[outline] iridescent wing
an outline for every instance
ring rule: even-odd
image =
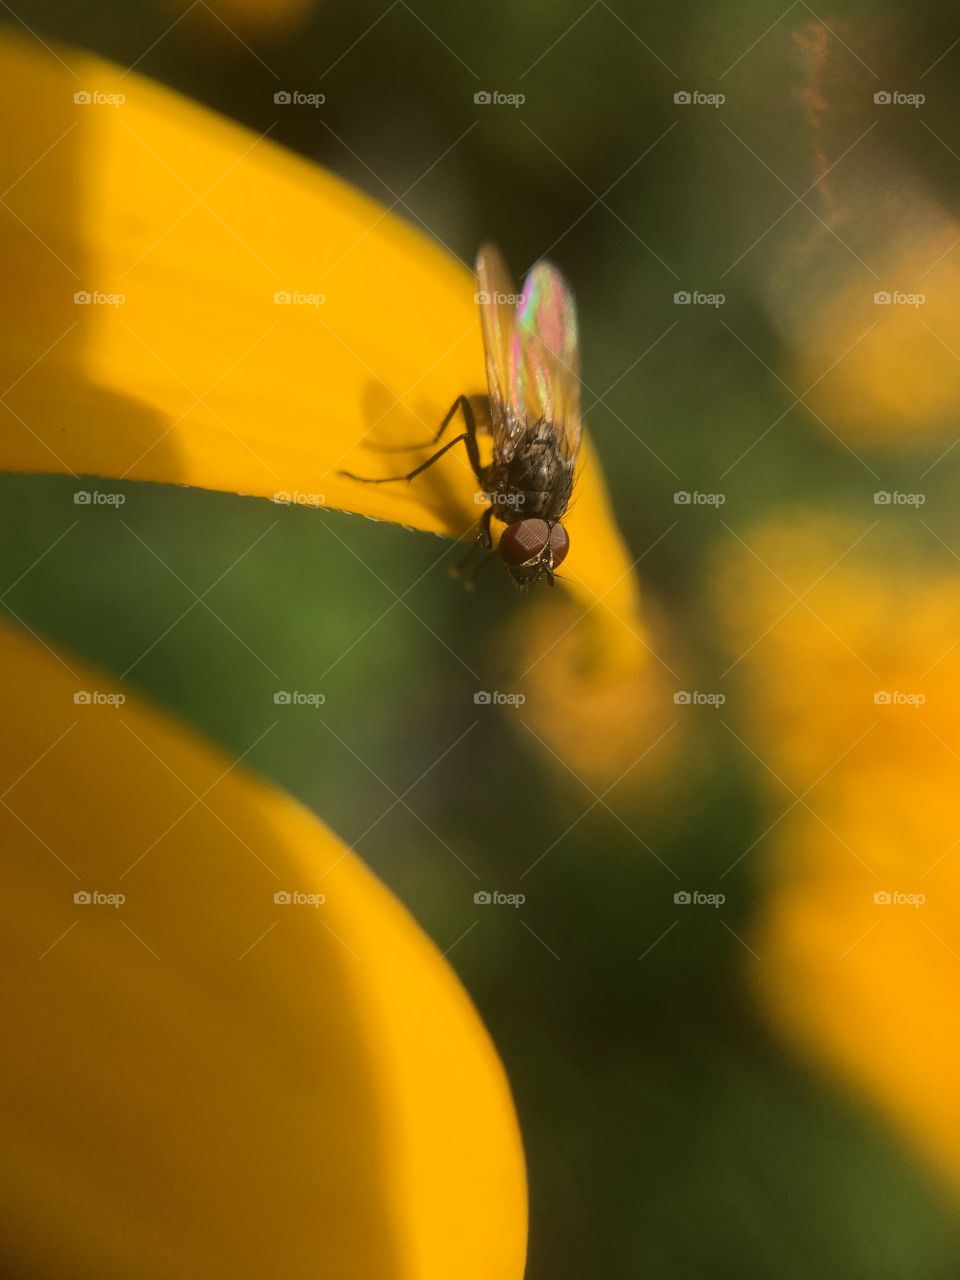
[[[476,263],[478,294],[486,361],[488,391],[495,444],[502,448],[520,432],[517,418],[508,416],[507,409],[511,407],[511,387],[516,380],[511,365],[516,353],[517,297],[514,283],[499,251],[488,243],[479,250]]]
[[[555,428],[562,452],[569,461],[575,460],[581,439],[579,355],[576,310],[572,294],[560,272],[550,263],[540,262],[527,274],[522,291],[522,301],[518,306],[508,367],[511,373],[507,402],[530,423],[545,420]]]

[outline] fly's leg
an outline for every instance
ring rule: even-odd
[[[465,432],[450,441],[424,462],[406,474],[384,477],[363,477],[346,470],[341,470],[338,474],[362,483],[379,484],[404,480],[411,481],[431,466],[450,450],[462,441],[466,442],[469,451],[469,434]]]
[[[464,442],[470,463],[478,482],[483,482],[485,472],[477,440],[477,424],[473,407],[469,398],[461,394],[457,399],[441,423],[432,443],[437,443],[458,411],[462,413],[466,428],[464,432],[445,444],[427,460],[406,474],[389,477],[363,477],[343,469],[340,474],[360,482],[376,484],[403,480],[410,481],[425,471],[460,442]],[[451,573],[456,576],[461,573],[476,549],[490,553],[493,543],[490,526],[494,508],[488,506],[481,516],[477,540],[460,562],[451,568]],[[465,578],[464,584],[467,589],[472,589],[481,570],[494,557],[488,553],[476,568]]]
[[[493,514],[493,507],[488,507],[484,512],[480,521],[480,527],[477,541],[477,545],[486,550],[490,550],[493,545],[492,536],[490,532],[490,526]]]
[[[465,589],[470,591],[474,590],[478,578],[483,569],[497,557],[491,552],[484,555],[475,568],[464,580],[463,584]]]
[[[462,440],[466,440],[468,453],[474,471],[479,475],[479,450],[475,442],[477,427],[473,407],[469,398],[461,394],[454,402],[431,440],[406,446],[391,446],[373,449],[381,453],[404,452],[428,447],[439,442],[447,428],[459,410],[462,414],[467,430],[455,440],[450,442],[419,467],[406,475],[382,478],[366,478],[345,470],[339,472],[342,476],[369,483],[381,483],[403,479],[410,480],[435,462],[451,447]]]
[[[438,429],[429,440],[414,443],[407,445],[385,446],[367,445],[373,451],[383,453],[395,453],[412,451],[423,448],[427,448],[439,442],[447,428],[461,406],[461,402],[469,403],[468,397],[461,395],[455,401],[444,417]],[[466,421],[466,411],[464,415]]]
[[[487,551],[482,554],[480,559],[467,575],[463,579],[463,585],[466,590],[473,590],[480,573],[486,565],[496,558],[492,551]],[[451,577],[460,577],[477,550],[483,550],[482,545],[478,542],[472,545],[468,551],[450,570]]]
[[[476,542],[472,544],[464,556],[450,568],[451,576],[459,577],[477,550],[489,552],[493,544],[490,529],[490,525],[493,514],[493,508],[487,508],[481,517],[478,535]],[[478,565],[464,580],[464,586],[468,589],[473,589],[477,577],[484,566],[493,556],[487,554]]]

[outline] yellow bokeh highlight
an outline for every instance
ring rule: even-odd
[[[884,1113],[889,1123],[953,1183],[960,1184],[960,1118],[955,1103],[960,1041],[951,1011],[960,997],[960,767],[960,602],[953,559],[931,539],[932,556],[926,560],[895,530],[802,513],[750,529],[722,567],[715,586],[737,674],[738,695],[728,708],[745,743],[762,760],[769,804],[761,838],[750,854],[767,893],[751,943],[760,961],[750,968],[766,1015],[791,1047],[840,1078]]]
[[[665,654],[676,660],[664,625],[630,629],[616,617],[594,618],[607,607],[600,597],[583,607],[561,597],[532,602],[528,615],[508,632],[503,648],[509,659],[504,678],[525,697],[519,718],[582,781],[599,790],[621,784],[629,791],[649,791],[652,782],[665,785],[687,734],[673,697],[678,685]],[[606,626],[614,637],[597,662],[596,637]],[[619,655],[619,661],[610,661],[610,654]]]
[[[960,316],[955,300],[960,289],[960,222],[938,204],[915,174],[885,155],[882,170],[869,166],[840,176],[830,223],[817,224],[795,243],[758,286],[771,302],[771,317],[783,332],[787,350],[780,370],[787,384],[816,416],[811,424],[859,452],[871,446],[901,449],[952,444],[960,403]]]

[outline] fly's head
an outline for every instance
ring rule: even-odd
[[[545,577],[550,585],[554,584],[554,571],[566,557],[569,549],[569,537],[562,524],[537,518],[522,518],[509,523],[500,538],[498,552],[517,586],[524,590]]]

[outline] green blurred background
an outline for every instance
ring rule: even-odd
[[[745,947],[763,879],[762,849],[727,879],[725,918],[676,921],[673,878],[602,805],[578,822],[594,798],[500,710],[474,706],[474,690],[491,687],[501,623],[529,606],[493,571],[470,597],[449,581],[437,540],[357,518],[175,488],[126,485],[123,510],[75,507],[71,478],[3,477],[0,588],[22,622],[113,670],[301,798],[357,850],[422,922],[472,992],[508,1068],[525,1136],[533,1204],[529,1280],[583,1280],[584,1276],[932,1278],[957,1276],[960,1222],[956,1209],[869,1109],[795,1063],[771,1038],[750,1005]],[[767,291],[783,243],[812,215],[798,206],[733,271],[727,269],[793,201],[762,159],[798,194],[813,182],[810,139],[797,94],[796,30],[815,19],[808,6],[765,3],[607,6],[606,0],[451,7],[436,0],[322,3],[295,29],[244,31],[242,42],[197,12],[170,29],[175,5],[31,2],[17,13],[46,39],[72,40],[162,81],[261,132],[333,169],[387,204],[412,187],[396,213],[421,222],[467,261],[484,238],[499,242],[518,273],[548,249],[576,288],[581,316],[589,417],[627,544],[642,561],[642,582],[685,645],[677,666],[687,687],[714,688],[727,663],[705,600],[713,558],[730,539],[714,509],[676,508],[675,490],[725,491],[723,518],[736,527],[812,496],[825,511],[853,510],[922,468],[914,456],[870,457],[881,484],[798,406],[720,482],[719,477],[793,401],[763,363],[779,369],[782,339]],[[688,884],[709,888],[768,824],[762,776],[707,711],[698,711],[697,753],[664,794],[615,789],[606,801]],[[852,41],[856,31],[904,88],[956,38],[953,7],[918,3],[893,40],[886,6],[848,4],[819,15]],[[954,57],[936,71],[931,120],[949,136],[957,105]],[[928,168],[946,200],[955,199],[959,166],[931,142]],[[521,911],[475,906],[478,887],[527,894]],[[323,110],[274,106],[277,88],[326,93]],[[276,688],[324,691],[324,707],[274,707]],[[949,528],[951,469],[942,467],[926,486]],[[677,89],[726,93],[722,110],[674,104]],[[675,291],[724,291],[724,308],[674,306]],[[480,89],[526,95],[522,108],[474,104]],[[917,141],[892,120],[881,144],[891,155]],[[829,140],[837,156],[863,126]],[[518,875],[549,847],[551,851],[521,883]]]

